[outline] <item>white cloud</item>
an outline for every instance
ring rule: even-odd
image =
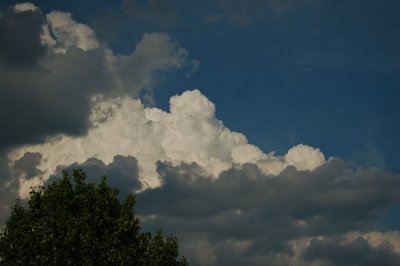
[[[299,170],[314,170],[325,162],[325,158],[322,152],[317,148],[313,148],[306,145],[301,144],[289,150],[285,157],[286,162],[291,165],[295,166]]]
[[[14,7],[14,9],[17,13],[29,11],[35,11],[39,8],[33,4],[28,2],[23,2],[25,3],[16,4]]]
[[[188,57],[188,51],[180,46],[179,44],[171,39],[168,34],[162,33],[146,33],[140,42],[136,45],[135,50],[131,55],[115,55],[111,50],[107,50],[107,59],[109,63],[110,71],[112,71],[116,77],[116,87],[113,89],[119,92],[127,92],[134,96],[138,96],[131,92],[136,92],[138,87],[147,89],[153,87],[158,81],[153,74],[157,71],[171,71],[183,68],[186,64]]]
[[[53,48],[53,51],[56,52],[65,53],[68,48],[72,46],[79,48],[85,51],[91,50],[99,47],[99,43],[97,39],[93,30],[89,27],[83,24],[77,22],[72,19],[72,15],[70,13],[58,11],[53,11],[46,15],[47,21],[52,33],[53,33],[56,38],[52,40],[51,36],[48,31],[49,30],[44,30],[42,37],[42,40],[48,45]]]
[[[132,156],[138,159],[141,179],[152,187],[159,185],[158,176],[155,170],[155,164],[157,160],[168,161],[179,165],[182,161],[196,163],[208,171],[209,175],[216,177],[223,171],[235,164],[252,163],[257,164],[265,174],[278,174],[290,164],[301,170],[312,170],[324,163],[323,155],[319,150],[303,145],[293,147],[285,157],[280,157],[264,153],[257,147],[248,143],[244,135],[230,130],[220,121],[215,116],[215,105],[197,90],[185,92],[178,96],[170,97],[170,112],[166,112],[157,108],[145,108],[140,101],[126,97],[110,99],[104,99],[97,97],[93,104],[93,112],[91,118],[93,126],[85,137],[70,137],[61,135],[42,145],[26,146],[15,150],[9,154],[10,160],[15,161],[23,156],[27,152],[38,152],[43,155],[43,159],[38,167],[44,174],[29,182],[43,182],[55,169],[60,164],[69,165],[75,162],[82,163],[92,157],[100,159],[109,165],[115,155]],[[27,186],[21,186],[21,196],[27,193]]]

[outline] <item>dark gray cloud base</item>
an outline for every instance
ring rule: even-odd
[[[351,243],[342,244],[343,239],[332,237],[327,240],[312,240],[310,246],[304,251],[302,255],[305,260],[310,261],[319,260],[330,265],[368,266],[381,265],[394,266],[400,264],[400,254],[393,252],[393,247],[388,243],[381,244],[374,248],[365,240],[362,238],[358,238],[350,242]]]
[[[107,181],[110,186],[119,188],[121,199],[123,199],[129,194],[135,193],[143,187],[139,179],[139,169],[137,159],[131,156],[115,156],[110,164],[106,164],[101,160],[94,158],[90,158],[85,162],[81,164],[75,163],[69,166],[59,166],[56,171],[56,175],[52,176],[46,183],[51,183],[56,179],[62,176],[62,171],[67,171],[67,173],[72,174],[73,169],[82,169],[87,175],[87,182],[99,183],[103,176],[107,177]]]
[[[385,223],[386,214],[400,199],[400,177],[376,168],[365,168],[337,159],[332,159],[314,171],[299,171],[292,167],[288,168],[278,176],[263,175],[256,165],[248,164],[234,167],[221,173],[217,179],[207,176],[204,169],[194,163],[175,166],[166,162],[159,162],[157,168],[162,183],[159,187],[138,192],[143,188],[139,176],[140,171],[137,160],[131,156],[115,156],[112,162],[107,164],[96,158],[91,158],[81,164],[76,163],[69,166],[59,166],[54,176],[47,181],[51,182],[56,178],[61,176],[63,170],[82,169],[88,174],[88,181],[98,183],[102,175],[107,177],[108,183],[121,189],[121,198],[130,193],[137,192],[137,211],[143,222],[142,226],[147,230],[162,228],[165,232],[177,235],[180,240],[183,254],[191,259],[191,265],[263,265],[267,262],[271,265],[310,265],[376,265],[379,261],[387,265],[397,265],[400,261],[400,255],[395,250],[393,244],[384,241],[375,247],[360,235],[365,233],[378,231],[389,232]],[[14,164],[13,171],[23,172],[28,176],[33,176],[41,159],[40,153],[28,153]],[[309,244],[303,247],[300,252],[294,250],[291,242],[308,238]],[[352,240],[346,241],[346,234],[357,232],[360,236]]]
[[[196,165],[183,164],[179,166],[173,166],[167,163],[159,163],[158,170],[163,182],[161,187],[144,191],[138,197],[138,213],[146,217],[144,225],[150,228],[161,227],[167,231],[175,233],[184,243],[188,256],[194,258],[194,266],[206,263],[195,257],[197,250],[189,247],[197,244],[195,239],[207,239],[207,244],[214,255],[211,265],[265,265],[267,257],[270,265],[285,265],[282,255],[291,256],[293,251],[289,241],[307,237],[324,236],[327,240],[314,240],[303,252],[302,257],[303,261],[324,261],[332,265],[373,265],[379,260],[388,261],[388,265],[396,265],[400,258],[392,249],[381,246],[373,247],[363,239],[342,245],[337,239],[347,233],[355,231],[366,232],[377,230],[385,230],[386,226],[384,221],[385,213],[400,199],[400,177],[378,169],[359,169],[353,165],[338,159],[333,159],[315,171],[298,171],[290,167],[277,177],[265,176],[253,164],[245,165],[240,169],[231,169],[222,173],[217,180],[203,175],[201,169]],[[239,243],[249,241],[245,248],[239,249],[232,245],[235,241]],[[345,263],[343,256],[352,254],[353,249],[358,252]]]
[[[90,97],[93,93],[108,91],[111,87],[111,79],[107,71],[104,59],[104,51],[100,49],[85,51],[72,47],[63,54],[52,53],[41,42],[41,33],[46,22],[40,10],[20,12],[16,12],[12,7],[0,14],[0,34],[2,41],[0,47],[0,124],[6,125],[0,134],[0,150],[8,147],[25,143],[41,142],[45,136],[61,133],[76,135],[84,133],[89,125],[87,120],[90,110]]]
[[[40,43],[40,36],[44,19],[40,11],[29,11],[16,13],[11,7],[0,13],[0,39],[2,40],[0,43],[0,67],[9,67],[14,69],[21,68],[28,68],[36,65],[45,53],[47,49]]]

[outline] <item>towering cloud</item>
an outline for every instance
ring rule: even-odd
[[[82,163],[93,156],[109,164],[115,155],[133,156],[138,159],[141,177],[144,183],[151,187],[159,186],[158,176],[155,167],[157,161],[167,161],[177,165],[182,162],[195,163],[202,167],[206,173],[216,178],[223,171],[228,169],[237,164],[253,163],[257,165],[264,174],[276,175],[283,171],[287,166],[293,166],[299,170],[313,170],[325,163],[324,155],[318,150],[302,144],[290,149],[287,155],[281,157],[263,153],[259,148],[248,143],[246,137],[239,133],[233,132],[223,125],[215,116],[215,105],[197,90],[184,92],[182,95],[171,97],[169,113],[156,108],[145,108],[140,101],[125,97],[98,100],[94,99],[90,121],[93,126],[84,137],[74,137],[61,135],[44,144],[23,147],[15,150],[9,155],[11,162],[15,162],[28,153],[39,153],[44,157],[38,167],[42,174],[37,176],[37,181],[41,182],[54,172],[58,165],[63,164],[68,165],[76,162]],[[29,187],[21,187],[21,196],[27,195]],[[32,185],[32,179],[27,184]]]
[[[1,210],[7,210],[18,195],[19,184],[26,182],[18,179],[21,175],[34,185],[38,175],[31,176],[33,172],[26,173],[19,168],[21,164],[15,161],[18,171],[11,169],[6,154],[15,147],[26,144],[41,143],[49,137],[59,134],[78,136],[86,134],[91,125],[90,118],[93,97],[123,96],[138,97],[139,94],[145,95],[148,102],[152,101],[152,91],[158,83],[158,74],[164,72],[169,72],[187,67],[189,53],[165,33],[146,33],[130,54],[124,55],[116,54],[104,44],[100,43],[92,29],[88,26],[75,21],[70,13],[55,11],[45,14],[37,7],[30,3],[21,3],[0,12],[0,56],[0,123],[2,127],[0,134],[0,158]],[[27,157],[21,156],[24,162],[36,163],[41,154],[33,153]],[[3,221],[7,214],[0,215]]]

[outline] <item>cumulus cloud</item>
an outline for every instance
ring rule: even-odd
[[[28,2],[23,2],[25,3],[20,3],[15,5],[14,8],[15,11],[18,12],[34,11],[38,10],[38,7],[33,4]]]
[[[162,179],[161,187],[146,190],[139,194],[137,211],[143,218],[145,228],[162,227],[178,236],[193,265],[203,265],[204,261],[195,253],[204,246],[208,248],[203,252],[209,256],[208,265],[265,265],[266,261],[270,265],[379,265],[379,260],[393,266],[399,261],[399,231],[377,231],[373,228],[385,229],[385,214],[400,198],[400,177],[378,169],[369,168],[363,169],[338,159],[332,159],[313,171],[302,171],[289,166],[277,176],[265,175],[255,164],[248,164],[221,172],[218,178],[213,178],[206,174],[202,168],[195,164],[183,164],[175,166],[170,163],[159,163],[157,170]]]
[[[214,104],[198,91],[197,90],[185,92],[170,99],[170,112],[166,112],[157,108],[144,107],[140,101],[125,97],[98,100],[93,103],[91,122],[95,126],[89,129],[87,135],[80,137],[73,137],[62,135],[44,144],[23,147],[10,152],[10,158],[13,163],[28,152],[38,152],[44,157],[39,167],[44,174],[37,177],[38,181],[53,173],[60,163],[67,165],[77,162],[82,163],[89,158],[95,157],[109,164],[115,155],[133,156],[138,159],[141,176],[142,180],[151,187],[159,186],[158,175],[154,166],[157,161],[168,161],[177,164],[181,162],[195,163],[202,167],[211,176],[216,177],[223,171],[235,164],[255,163],[264,174],[276,175],[283,171],[287,166],[293,166],[300,170],[313,170],[325,162],[324,155],[318,150],[305,145],[298,145],[289,150],[288,154],[283,157],[263,153],[258,147],[247,143],[245,135],[230,130],[216,117]],[[28,188],[22,188],[21,195],[26,195]]]
[[[85,51],[91,50],[99,47],[99,43],[97,39],[93,30],[89,27],[83,24],[75,22],[72,18],[72,16],[70,13],[58,11],[53,11],[46,15],[47,22],[50,29],[55,38],[53,40],[50,35],[46,35],[49,31],[45,31],[42,33],[47,36],[42,37],[46,44],[53,48],[54,52],[58,52],[65,53],[69,47],[76,47],[81,49]]]
[[[47,182],[48,183],[52,183],[56,179],[62,176],[62,171],[67,171],[68,173],[72,173],[73,169],[82,169],[87,175],[87,182],[99,183],[103,176],[107,177],[107,181],[110,186],[118,188],[120,192],[119,196],[123,199],[129,194],[135,193],[141,189],[141,183],[139,180],[139,175],[138,162],[134,157],[128,156],[118,156],[120,155],[114,157],[112,161],[108,164],[106,164],[100,160],[95,158],[90,158],[81,164],[76,163],[66,166],[58,166],[55,175],[51,176]]]
[[[291,165],[295,166],[299,170],[314,170],[325,162],[325,158],[321,151],[317,148],[314,148],[301,144],[289,150],[285,157],[286,162]]]
[[[31,4],[25,3],[8,9],[0,15],[0,36],[7,41],[0,44],[0,85],[2,89],[0,93],[0,122],[9,128],[0,133],[0,148],[26,143],[42,141],[46,136],[62,133],[76,135],[83,134],[89,128],[88,119],[90,111],[91,98],[96,94],[128,95],[136,97],[145,90],[151,95],[151,91],[157,83],[157,73],[173,71],[184,67],[189,53],[165,33],[149,33],[145,34],[132,53],[124,56],[116,54],[105,46],[100,45],[93,31],[86,25],[76,22],[68,12],[54,11],[44,16],[39,9]]]
[[[38,7],[30,3],[21,3],[0,12],[0,39],[5,41],[0,42],[0,124],[5,127],[0,132],[0,178],[2,186],[2,203],[7,202],[4,206],[10,206],[10,198],[16,198],[20,187],[28,187],[46,181],[40,168],[26,168],[29,161],[36,162],[42,154],[34,152],[23,155],[11,163],[6,154],[15,147],[26,144],[41,143],[58,134],[73,136],[84,135],[92,125],[90,118],[93,98],[120,97],[137,97],[145,94],[147,102],[152,102],[152,91],[158,83],[160,73],[166,73],[188,67],[189,53],[165,33],[146,33],[129,54],[120,55],[98,41],[95,32],[88,26],[75,21],[70,12],[54,11],[44,15]],[[90,158],[86,157],[81,163]]]

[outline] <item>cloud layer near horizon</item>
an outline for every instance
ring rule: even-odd
[[[146,33],[130,55],[118,55],[97,40],[95,33],[90,27],[75,21],[71,14],[59,11],[43,15],[38,7],[24,2],[0,13],[0,37],[9,40],[8,44],[0,44],[0,85],[5,89],[0,92],[0,123],[9,127],[0,133],[0,222],[4,222],[15,197],[26,198],[30,187],[53,181],[64,169],[81,168],[88,173],[88,181],[97,182],[102,175],[106,175],[110,184],[120,188],[122,196],[135,191],[138,196],[137,211],[147,231],[160,227],[167,233],[178,235],[182,254],[188,257],[191,265],[317,265],[400,265],[399,227],[388,227],[387,217],[400,203],[400,177],[381,169],[360,167],[337,158],[326,159],[320,149],[301,144],[292,147],[284,156],[267,153],[249,142],[243,134],[231,131],[216,116],[216,106],[198,90],[188,91],[170,98],[170,110],[165,111],[155,107],[146,107],[143,102],[152,102],[152,90],[159,81],[157,73],[181,69],[188,65],[189,52],[164,33]],[[138,95],[145,95],[140,101]]]
[[[339,159],[333,159],[313,171],[300,171],[290,166],[276,176],[265,175],[254,164],[248,164],[222,172],[217,179],[205,175],[202,168],[195,164],[183,164],[176,166],[166,163],[159,163],[157,169],[162,179],[162,187],[145,191],[138,196],[138,211],[143,217],[146,225],[150,228],[161,226],[170,232],[175,232],[184,243],[184,248],[189,257],[194,258],[195,265],[265,265],[267,261],[269,265],[379,265],[381,261],[385,265],[397,265],[400,261],[399,251],[400,245],[398,231],[378,232],[385,227],[384,218],[388,209],[399,200],[399,177],[378,169],[361,169]]]

